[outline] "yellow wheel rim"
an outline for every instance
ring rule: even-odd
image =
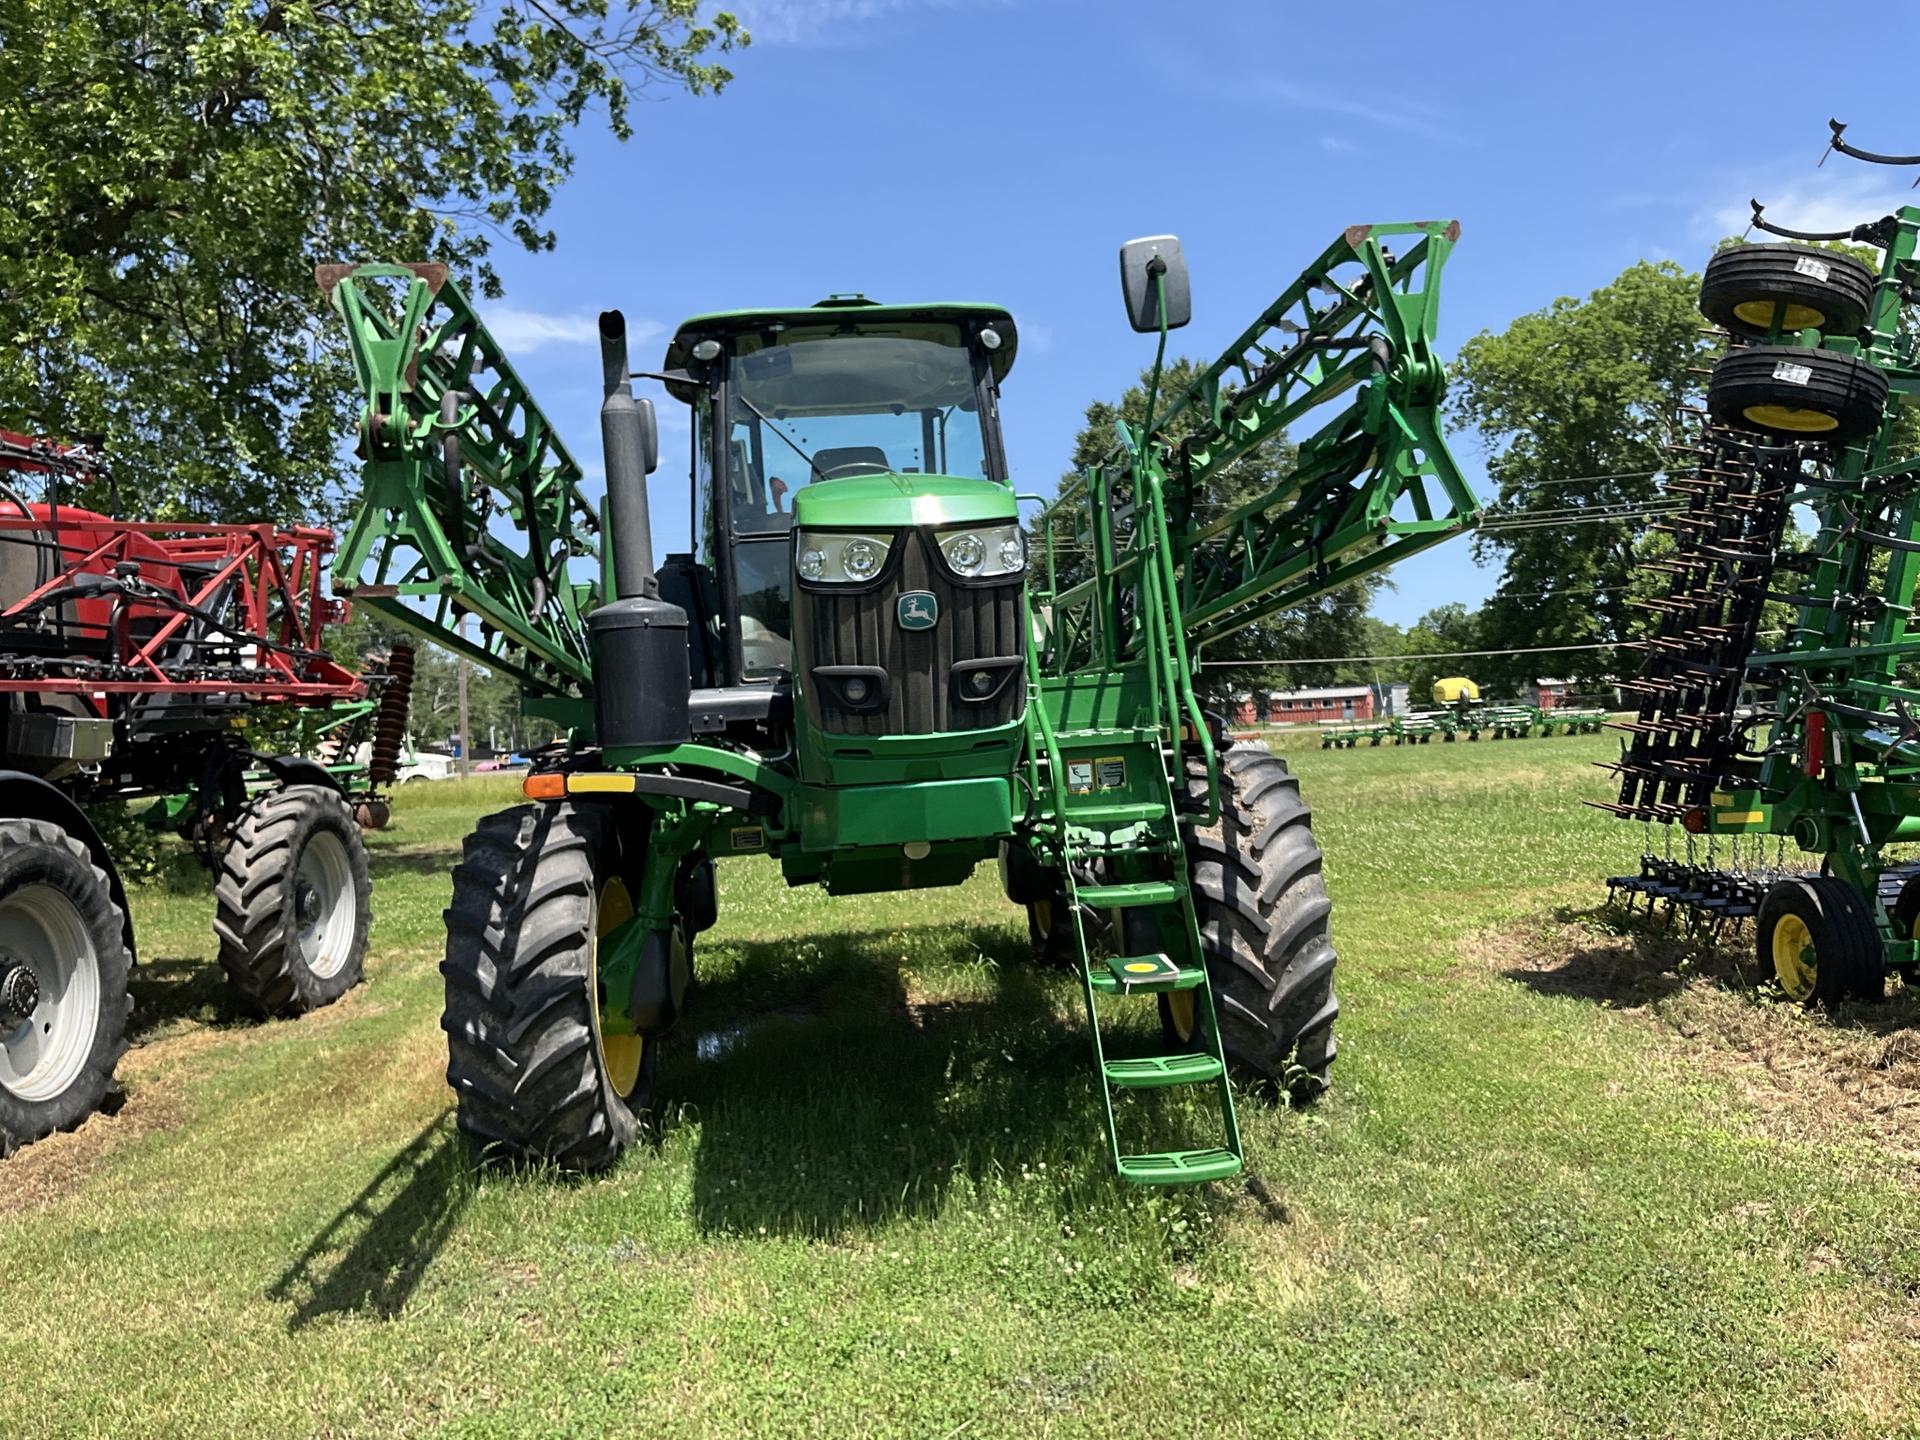
[[[1813,996],[1817,982],[1817,959],[1810,930],[1806,923],[1796,915],[1786,914],[1777,921],[1772,934],[1771,948],[1775,974],[1784,992],[1795,1001],[1805,1001]]]
[[[1191,1041],[1197,1032],[1196,1005],[1193,991],[1171,991],[1166,995],[1170,1022],[1177,1038],[1183,1042]]]
[[[1733,312],[1737,318],[1756,329],[1767,330],[1773,326],[1775,311],[1780,307],[1772,300],[1754,300],[1737,304]],[[1809,306],[1788,302],[1780,323],[1783,329],[1794,330],[1823,327],[1826,321],[1825,312]]]
[[[1800,433],[1825,433],[1838,429],[1838,418],[1820,411],[1775,405],[1747,406],[1743,412],[1747,419],[1760,426]]]
[[[606,1035],[602,1029],[599,1001],[600,982],[598,967],[599,940],[633,917],[634,910],[629,892],[620,878],[611,878],[602,888],[598,899],[589,992],[593,998],[593,1020],[602,1060],[612,1089],[623,1100],[631,1096],[637,1084],[645,1050],[645,1037],[637,1035]]]
[[[1051,901],[1041,901],[1032,903],[1030,908],[1036,933],[1043,942],[1050,936],[1053,926],[1053,907]]]

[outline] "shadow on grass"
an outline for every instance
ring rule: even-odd
[[[129,985],[133,1006],[127,1032],[129,1041],[135,1044],[178,1021],[191,1020],[216,1028],[243,1027],[260,1024],[257,1016],[240,1006],[227,985],[225,973],[211,952],[205,956],[165,957],[143,961],[130,972]]]
[[[1030,1165],[1077,1177],[1057,1193],[1071,1207],[1082,1177],[1104,1190],[1112,1181],[1105,1125],[1076,991],[1060,989],[1005,929],[973,926],[945,938],[950,953],[980,955],[991,993],[958,999],[910,1000],[897,956],[874,934],[821,937],[812,973],[794,971],[786,942],[744,943],[737,980],[700,989],[689,1011],[689,1030],[663,1057],[661,1091],[669,1099],[668,1130],[678,1110],[698,1120],[700,1139],[694,1166],[694,1215],[699,1226],[712,1232],[797,1234],[828,1239],[903,1217],[934,1216],[953,1184],[1015,1174]],[[1126,1149],[1161,1147],[1136,1135],[1162,1123],[1148,1105],[1125,1110],[1121,1120]],[[768,990],[767,972],[785,969],[787,983]]]
[[[404,849],[382,847],[369,849],[369,873],[375,885],[385,876],[407,874],[445,877],[450,885],[452,872],[460,858],[460,845],[456,844],[431,848],[411,847]]]
[[[286,1328],[295,1333],[328,1314],[355,1314],[385,1319],[401,1312],[451,1231],[473,1191],[464,1153],[447,1109],[421,1130],[313,1239],[268,1292],[269,1298],[296,1306]]]
[[[1728,927],[1718,936],[1687,932],[1682,919],[1637,911],[1630,916],[1616,905],[1558,908],[1551,912],[1555,932],[1512,937],[1526,942],[1524,957],[1501,968],[1503,976],[1544,995],[1573,998],[1617,1009],[1659,1009],[1693,985],[1705,985],[1726,996],[1759,1005],[1791,1005],[1759,966],[1751,924]],[[1837,1025],[1879,1036],[1912,1028],[1920,1018],[1916,992],[1909,986],[1894,990],[1890,1003],[1846,1002],[1824,1008],[1828,1019]]]

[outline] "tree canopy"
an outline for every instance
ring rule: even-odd
[[[289,520],[327,516],[351,419],[350,371],[311,275],[316,260],[443,259],[490,296],[500,288],[487,256],[497,238],[539,251],[555,243],[543,220],[573,161],[568,136],[592,110],[625,139],[634,94],[651,86],[712,93],[732,78],[717,57],[749,39],[729,12],[703,17],[701,0],[511,0],[486,8],[451,0],[0,0],[0,167],[9,201],[0,216],[0,424],[66,439],[100,437],[144,516]]]
[[[1453,369],[1452,417],[1457,428],[1475,427],[1492,447],[1487,470],[1497,489],[1487,527],[1475,536],[1476,554],[1504,558],[1504,577],[1478,617],[1482,649],[1609,643],[1628,638],[1634,613],[1627,605],[1637,542],[1649,523],[1644,518],[1606,519],[1654,500],[1676,407],[1698,391],[1698,377],[1689,373],[1707,351],[1696,303],[1700,278],[1671,262],[1642,262],[1582,300],[1566,298],[1517,319],[1501,333],[1483,332],[1463,345]],[[1616,665],[1614,651],[1602,649],[1483,665],[1491,677],[1512,684],[1524,672],[1547,670],[1591,682]],[[1528,528],[1507,528],[1531,516],[1543,521]]]

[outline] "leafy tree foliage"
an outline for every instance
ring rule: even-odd
[[[1337,677],[1333,664],[1275,665],[1273,661],[1361,654],[1368,631],[1367,604],[1381,581],[1370,577],[1246,627],[1213,647],[1203,659],[1218,668],[1202,668],[1204,694],[1213,702],[1231,694],[1264,689],[1288,689],[1333,683]],[[1278,435],[1223,473],[1210,493],[1195,498],[1193,523],[1201,526],[1260,495],[1290,469],[1297,449],[1286,437]],[[1115,402],[1096,400],[1088,406],[1062,486],[1114,454],[1118,421],[1137,426],[1146,423],[1150,369]],[[1204,368],[1204,363],[1186,357],[1169,362],[1161,376],[1161,405],[1190,385]],[[1068,551],[1062,579],[1078,579],[1087,573],[1085,555]],[[1166,432],[1176,443],[1190,427],[1178,422]]]
[[[486,256],[497,237],[540,251],[555,242],[543,219],[573,160],[567,137],[592,109],[624,139],[635,92],[654,86],[712,93],[732,78],[716,57],[749,38],[728,12],[702,18],[700,0],[509,0],[485,8],[460,0],[0,0],[0,173],[8,197],[0,228],[0,424],[64,438],[103,437],[127,495],[149,516],[288,520],[324,516],[337,489],[341,441],[350,432],[350,371],[311,275],[315,261],[363,258],[444,259],[490,295],[500,290]]]
[[[1491,528],[1475,537],[1477,555],[1503,558],[1504,577],[1480,616],[1480,649],[1611,643],[1630,637],[1635,613],[1627,604],[1636,546],[1649,522],[1603,520],[1609,509],[1654,500],[1675,407],[1698,393],[1698,377],[1687,373],[1701,362],[1706,344],[1696,303],[1700,277],[1665,261],[1637,263],[1583,300],[1565,298],[1514,321],[1503,333],[1484,332],[1465,343],[1453,368],[1453,418],[1458,428],[1473,427],[1493,446],[1487,469],[1497,488],[1493,515],[1510,519],[1566,511],[1563,520],[1530,528]],[[1512,687],[1546,668],[1591,683],[1615,664],[1614,651],[1594,650],[1550,657],[1517,656],[1484,666],[1487,679]]]

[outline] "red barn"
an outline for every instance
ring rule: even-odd
[[[1267,693],[1265,697],[1267,721],[1271,724],[1312,724],[1328,722],[1372,720],[1376,714],[1375,696],[1371,688],[1363,684]]]

